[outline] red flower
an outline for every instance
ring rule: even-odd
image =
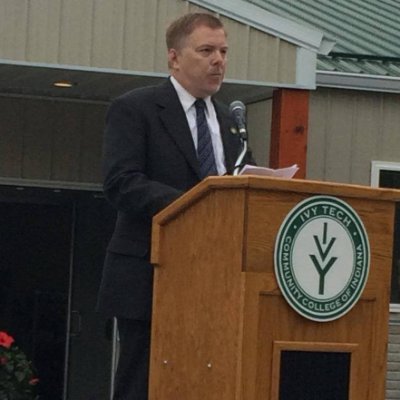
[[[0,357],[0,365],[4,365],[7,364],[8,360],[7,357]]]
[[[36,385],[39,381],[39,379],[37,378],[32,378],[29,382],[29,384],[33,386],[34,385]]]
[[[10,348],[12,344],[14,341],[14,339],[5,332],[0,331],[0,346],[2,346],[6,348]]]

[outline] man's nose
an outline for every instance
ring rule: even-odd
[[[214,56],[212,61],[213,61],[214,64],[220,64],[224,63],[226,58],[224,53],[218,50],[214,52]]]

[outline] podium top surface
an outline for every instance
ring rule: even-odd
[[[384,201],[396,202],[400,202],[400,190],[395,189],[375,188],[368,186],[348,184],[297,179],[286,179],[248,175],[244,176],[216,176],[208,177],[156,215],[153,219],[153,225],[162,225],[182,211],[193,204],[213,190],[236,189],[242,189],[246,190],[250,189],[257,190],[290,192],[295,193],[303,193],[313,195],[326,195]]]

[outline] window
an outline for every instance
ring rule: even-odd
[[[392,272],[391,293],[391,312],[400,312],[400,203],[397,203],[396,208],[394,235],[393,262]],[[377,187],[392,188],[400,189],[400,163],[389,162],[373,161],[371,171],[371,186]]]

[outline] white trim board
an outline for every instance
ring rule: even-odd
[[[343,89],[354,90],[372,91],[394,93],[400,93],[400,77],[393,77],[361,74],[324,71],[317,70],[316,81],[318,87],[323,87]]]

